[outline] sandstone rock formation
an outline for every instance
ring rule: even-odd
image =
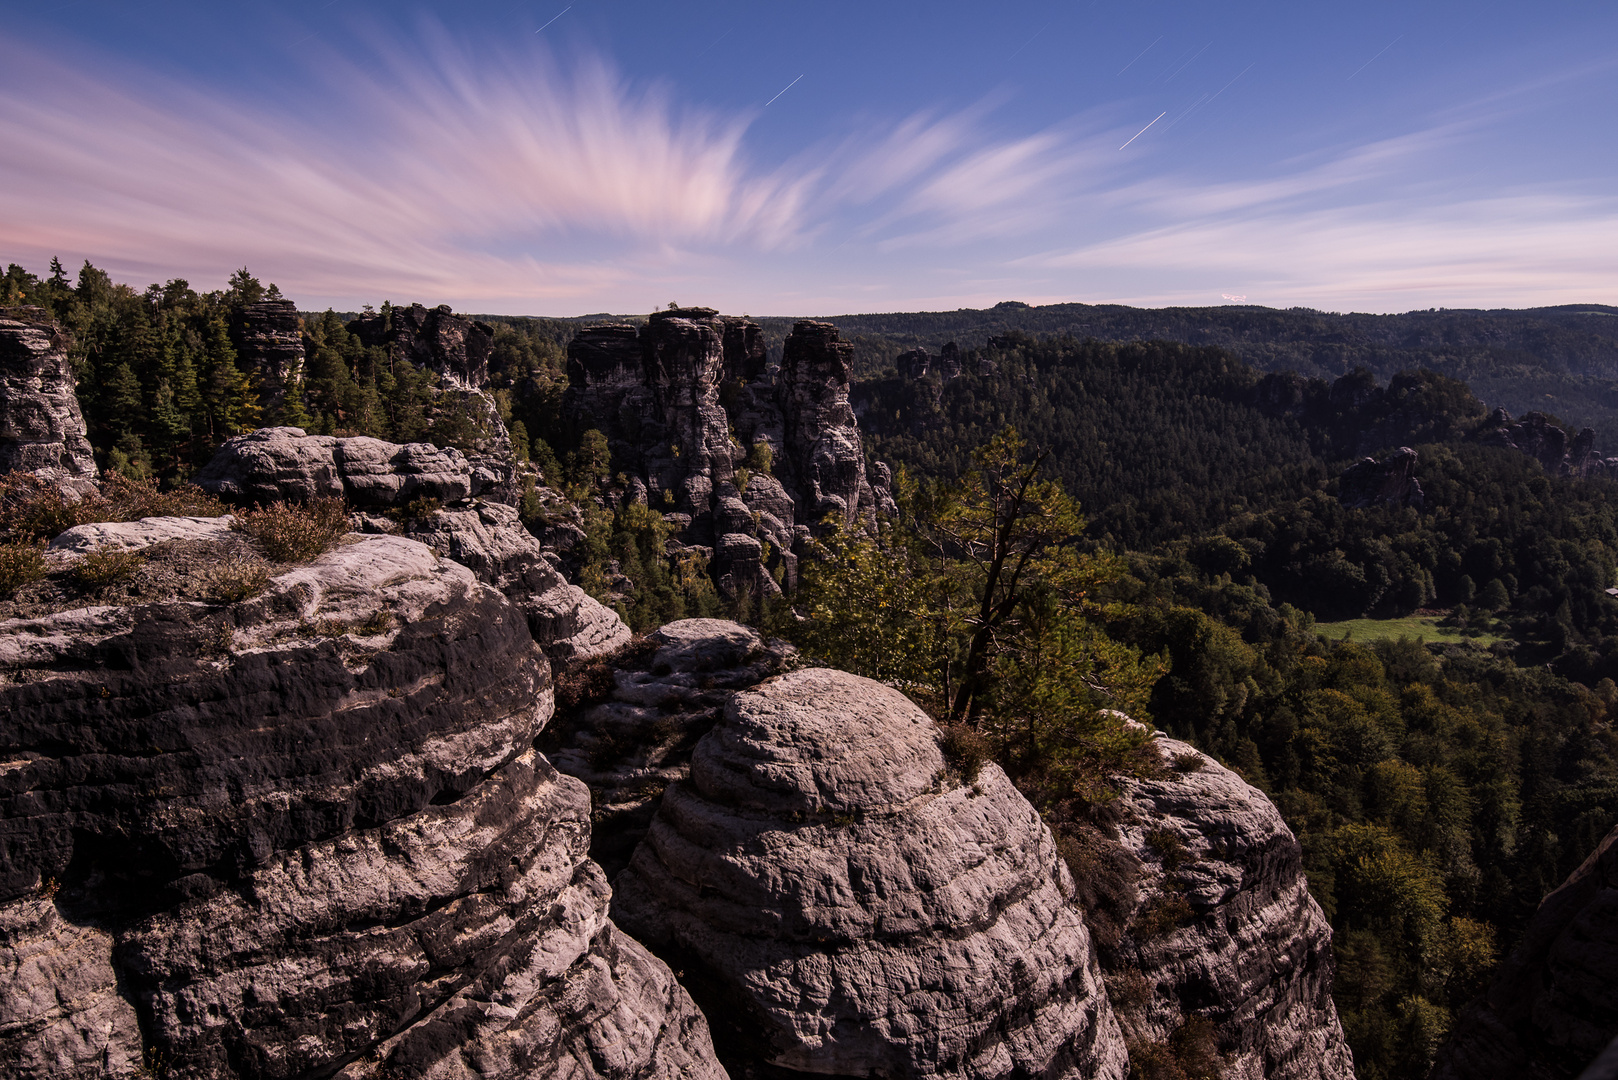
[[[1339,501],[1346,507],[1362,509],[1376,506],[1424,508],[1425,496],[1415,472],[1418,460],[1417,452],[1409,447],[1400,447],[1396,453],[1381,461],[1368,457],[1348,468],[1339,478]]]
[[[833,325],[800,321],[787,338],[779,377],[770,379],[760,327],[747,319],[721,316],[707,307],[655,312],[643,328],[610,324],[584,328],[569,346],[569,389],[563,406],[576,430],[599,429],[606,435],[615,465],[632,477],[626,497],[644,500],[679,526],[681,543],[712,554],[714,576],[726,590],[752,589],[770,593],[795,583],[797,562],[811,533],[829,514],[849,525],[873,525],[877,512],[891,510],[891,496],[867,474],[858,426],[848,400],[850,346],[840,341]],[[749,456],[757,463],[768,456],[770,468],[742,466]]]
[[[68,343],[61,329],[39,308],[21,308],[0,312],[0,472],[25,471],[80,493],[88,492],[98,473],[76,395],[75,382],[67,353]]]
[[[1515,950],[1500,969],[1488,991],[1462,1013],[1431,1074],[1434,1080],[1545,1080],[1577,1077],[1618,1035],[1618,832],[1616,828],[1562,886],[1544,898]]]
[[[1595,432],[1589,428],[1582,429],[1573,437],[1552,418],[1543,413],[1529,412],[1517,421],[1502,407],[1494,410],[1475,436],[1484,444],[1517,450],[1539,460],[1547,473],[1557,475],[1618,477],[1618,457],[1602,457],[1594,448]]]
[[[1355,1075],[1332,998],[1331,929],[1306,886],[1300,846],[1265,795],[1185,743],[1159,736],[1152,741],[1168,769],[1162,779],[1123,781],[1121,841],[1141,866],[1136,903],[1121,940],[1109,952],[1109,985],[1144,981],[1148,992],[1118,1012],[1130,1039],[1166,1044],[1189,1015],[1212,1020],[1218,1049],[1228,1057],[1226,1076],[1248,1080],[1340,1080]]]
[[[555,771],[531,744],[552,710],[549,668],[519,612],[469,570],[406,538],[359,536],[312,562],[274,575],[260,594],[226,604],[186,594],[152,603],[82,607],[0,624],[0,739],[8,764],[0,773],[0,1062],[15,1076],[167,1075],[173,1077],[722,1077],[700,1016],[666,967],[611,925],[605,877],[587,857],[591,800],[583,785]],[[74,560],[101,538],[127,549],[166,535],[141,551],[151,561],[170,559],[200,582],[216,534],[206,519],[155,519],[58,538],[54,558]]]
[[[384,347],[394,363],[406,362],[437,374],[439,382],[434,408],[436,426],[454,428],[454,444],[465,451],[477,490],[490,498],[514,503],[522,491],[509,434],[487,389],[489,380],[488,362],[493,350],[494,329],[487,324],[452,312],[446,304],[431,309],[415,304],[352,320],[346,327],[367,345]]]
[[[400,521],[368,517],[367,531],[402,532],[471,568],[481,581],[495,586],[524,612],[535,639],[557,660],[587,658],[613,651],[627,641],[630,633],[616,614],[568,583],[548,558],[545,547],[524,528],[514,507],[482,497],[478,475],[461,451],[423,443],[399,445],[367,437],[339,438],[307,435],[299,428],[263,429],[229,440],[196,478],[205,491],[236,502],[304,501],[320,496],[341,496],[362,510],[393,511]],[[405,513],[415,500],[436,500],[448,507]]]
[[[601,671],[585,673],[601,681],[570,709],[563,705],[541,739],[541,746],[559,770],[584,781],[591,788],[597,817],[590,856],[612,877],[624,868],[647,830],[666,786],[689,775],[691,753],[698,740],[714,726],[737,691],[747,689],[786,669],[795,661],[796,651],[784,642],[764,639],[753,629],[730,621],[687,618],[652,631],[640,647],[619,653]]]
[[[300,322],[295,303],[285,299],[272,299],[241,305],[232,315],[231,334],[242,369],[255,374],[260,388],[260,403],[266,410],[266,419],[281,417],[287,395],[298,390],[303,376],[305,359]]]
[[[881,684],[840,672],[812,669],[782,675],[734,697],[694,751],[689,779],[669,785],[649,833],[616,885],[614,917],[641,940],[675,958],[732,1060],[797,1071],[855,1076],[1123,1077],[1128,1065],[1082,917],[1070,902],[1074,885],[1037,813],[992,764],[971,784],[946,770],[933,723],[908,699]]]

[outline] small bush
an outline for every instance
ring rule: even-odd
[[[91,589],[103,588],[129,579],[144,565],[145,557],[137,552],[112,549],[95,550],[82,557],[72,568],[71,575],[75,583],[82,588]]]
[[[1145,840],[1159,855],[1164,869],[1170,873],[1187,863],[1195,860],[1179,834],[1169,829],[1155,829],[1147,832]]]
[[[404,508],[404,514],[407,520],[414,520],[423,521],[429,518],[443,506],[438,498],[423,496],[409,501]]]
[[[1170,769],[1177,773],[1188,773],[1197,771],[1203,768],[1205,760],[1201,754],[1195,752],[1174,754],[1170,764]]]
[[[110,516],[81,516],[79,523],[94,521],[132,521],[154,516],[185,516],[218,517],[230,512],[224,503],[194,485],[186,484],[164,490],[159,488],[155,480],[131,480],[113,471],[103,477],[100,498],[84,500],[86,512]]]
[[[984,764],[992,759],[992,749],[986,737],[980,732],[965,724],[945,724],[938,744],[947,762],[968,784],[976,781]]]
[[[0,595],[8,596],[24,585],[40,580],[46,576],[47,569],[43,556],[44,544],[32,542],[0,543]]]
[[[251,536],[270,559],[278,562],[293,563],[307,562],[332,547],[349,529],[343,499],[333,497],[315,498],[303,506],[278,501],[266,507],[238,512],[232,528]]]
[[[1183,895],[1161,895],[1149,903],[1135,921],[1131,928],[1135,937],[1146,940],[1167,935],[1191,920],[1193,912],[1190,903]]]
[[[48,540],[77,525],[99,522],[126,522],[154,516],[221,516],[228,511],[222,502],[191,485],[160,491],[155,480],[134,480],[110,471],[101,482],[100,491],[76,501],[69,500],[57,485],[25,473],[12,473],[0,477],[0,541]]]
[[[267,585],[270,576],[268,566],[264,563],[248,559],[234,559],[207,568],[200,575],[203,598],[219,603],[236,603],[261,593]]]
[[[10,473],[0,477],[0,540],[18,543],[49,539],[82,522],[80,504],[69,502],[55,485],[25,473]]]

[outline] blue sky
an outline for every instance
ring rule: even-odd
[[[243,263],[307,307],[421,301],[475,311],[558,315],[649,310],[670,300],[756,314],[819,314],[1064,301],[1182,304],[1252,303],[1364,311],[1618,301],[1618,4],[1117,2],[659,4],[609,0],[404,5],[335,0],[272,4],[0,2],[0,259],[40,272],[54,254],[71,267],[87,258],[136,286],[179,276],[212,288]]]

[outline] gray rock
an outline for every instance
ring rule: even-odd
[[[1484,995],[1462,1012],[1435,1064],[1431,1080],[1549,1080],[1576,1077],[1618,1037],[1618,861],[1617,828],[1561,886],[1544,898],[1517,945]]]
[[[367,437],[339,438],[309,435],[295,427],[263,428],[227,441],[198,475],[195,482],[208,493],[239,502],[264,503],[280,500],[303,502],[316,497],[343,497],[361,508],[388,508],[424,498],[453,503],[474,494],[471,470],[463,453],[452,448],[442,449],[425,443],[397,444]]]
[[[404,360],[437,373],[446,388],[460,390],[482,390],[488,385],[488,361],[492,352],[494,331],[490,325],[454,313],[446,304],[429,310],[419,303],[406,307],[395,307],[387,314],[360,317],[347,324],[347,328],[358,336],[365,345],[385,347],[394,360]]]
[[[0,312],[0,473],[11,471],[28,472],[82,494],[90,490],[98,473],[77,399],[66,335],[40,308],[18,308]]]
[[[0,1060],[21,1076],[129,1075],[145,1065],[177,1077],[570,1077],[720,1079],[704,1022],[667,967],[615,930],[604,875],[587,857],[591,803],[585,786],[556,772],[531,744],[553,709],[548,666],[516,608],[467,569],[402,536],[363,536],[274,579],[261,595],[230,605],[186,602],[90,608],[0,624],[0,845]],[[163,539],[162,518],[126,526],[128,544]]]
[[[932,721],[897,691],[847,673],[813,669],[780,676],[733,697],[721,722],[696,746],[690,779],[670,785],[651,829],[618,882],[613,914],[628,932],[678,960],[732,1058],[797,1071],[857,1076],[1124,1077],[1128,1063],[1084,923],[1071,901],[1074,885],[1037,813],[992,764],[970,785],[947,774]]]
[[[1353,1066],[1331,995],[1331,927],[1306,887],[1299,844],[1265,795],[1185,743],[1159,736],[1153,743],[1170,768],[1160,780],[1123,780],[1121,841],[1142,867],[1136,904],[1122,940],[1111,950],[1110,972],[1124,971],[1151,984],[1149,1000],[1118,1012],[1121,1024],[1132,1039],[1164,1043],[1190,1014],[1212,1020],[1220,1050],[1229,1056],[1231,1075],[1282,1080],[1340,1080],[1353,1077]],[[1176,926],[1150,919],[1163,904],[1179,900],[1189,903],[1189,912]]]
[[[144,1065],[139,1027],[133,1005],[119,994],[113,960],[113,935],[92,925],[76,925],[63,918],[53,901],[38,895],[0,905],[0,1072],[12,1078],[91,1078],[136,1076]]]
[[[1424,506],[1424,493],[1415,475],[1418,456],[1416,451],[1408,447],[1402,447],[1382,462],[1368,456],[1346,470],[1339,478],[1339,500],[1344,506],[1352,508],[1367,508],[1380,505],[1396,508],[1409,507],[1420,509]]]
[[[867,476],[858,424],[848,401],[850,347],[829,323],[799,322],[788,339],[779,378],[771,381],[760,328],[749,320],[727,317],[704,307],[655,312],[643,328],[617,324],[585,327],[569,346],[569,387],[563,405],[575,429],[597,428],[606,435],[616,465],[628,473],[624,496],[681,516],[680,545],[715,547],[712,575],[729,594],[748,589],[777,592],[776,575],[795,585],[799,523],[821,527],[827,514],[859,527],[874,527],[877,512],[893,508],[890,493]],[[773,472],[740,477],[738,466],[752,447],[769,447]],[[718,541],[726,535],[747,535],[772,546],[764,560]]]
[[[724,620],[688,619],[671,623],[651,632],[640,649],[616,650],[607,673],[611,681],[600,694],[561,708],[540,741],[557,768],[584,781],[593,793],[597,823],[590,855],[612,876],[622,870],[649,826],[666,786],[689,775],[691,753],[698,740],[711,729],[734,694],[785,670],[795,662],[796,650],[780,640],[766,640],[751,628]]]

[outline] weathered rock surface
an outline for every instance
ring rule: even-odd
[[[587,660],[613,652],[628,643],[632,634],[617,614],[569,583],[548,559],[543,544],[525,529],[515,509],[504,504],[479,501],[468,509],[437,510],[425,519],[411,519],[408,535],[472,570],[480,580],[500,590],[526,616],[532,635],[551,658],[558,661]]]
[[[1503,407],[1495,409],[1476,435],[1482,443],[1520,451],[1539,460],[1546,473],[1557,475],[1618,477],[1618,457],[1602,457],[1594,448],[1595,432],[1586,427],[1570,438],[1568,431],[1551,417],[1539,412],[1530,412],[1515,421]]]
[[[450,508],[407,517],[402,525],[373,518],[381,532],[404,532],[472,569],[481,581],[493,585],[522,609],[535,638],[554,659],[588,658],[614,650],[628,640],[629,632],[617,615],[567,582],[548,559],[543,545],[524,528],[514,507],[483,495],[479,474],[460,451],[422,443],[401,445],[366,437],[341,438],[309,435],[297,428],[271,428],[230,439],[199,474],[196,482],[208,492],[237,502],[304,501],[321,496],[342,496],[361,510],[400,510],[421,499],[437,500]]]
[[[769,594],[794,585],[803,544],[829,515],[846,524],[871,526],[877,513],[892,511],[891,495],[868,476],[857,421],[848,403],[850,349],[830,323],[799,322],[788,337],[779,377],[770,378],[761,329],[748,319],[722,316],[707,307],[655,312],[643,328],[617,324],[585,327],[569,346],[569,389],[563,406],[575,429],[597,428],[606,435],[615,463],[631,477],[623,496],[663,509],[686,547],[712,549],[714,577],[727,592],[755,589]],[[750,453],[756,465],[767,452],[771,469],[742,469]],[[750,537],[758,547],[733,538]]]
[[[986,766],[974,785],[947,774],[931,720],[897,691],[847,673],[814,669],[785,674],[732,698],[721,721],[696,745],[689,779],[670,785],[647,837],[616,884],[615,917],[640,940],[674,957],[734,1060],[799,1071],[859,1076],[1123,1077],[1128,1063],[1083,920],[1070,902],[1074,886],[1040,817],[995,766]]]
[[[98,473],[78,402],[64,332],[39,308],[19,308],[0,312],[0,472],[21,471],[62,484],[71,490],[87,492]]]
[[[702,1020],[667,968],[612,927],[605,878],[588,857],[590,798],[583,784],[556,772],[531,746],[553,708],[548,666],[519,611],[465,567],[403,537],[363,536],[270,581],[262,594],[230,605],[191,601],[83,609],[0,625],[0,1060],[26,1076],[127,1075],[148,1064],[173,1077],[416,1076],[721,1077]],[[144,534],[168,543],[162,518],[109,530],[108,543],[128,549]],[[58,557],[77,558],[91,543],[85,536],[59,546]]]
[[[1380,462],[1369,456],[1344,471],[1339,480],[1339,501],[1346,507],[1363,509],[1376,506],[1424,508],[1425,496],[1415,472],[1418,461],[1417,452],[1409,447],[1400,447],[1398,451]]]
[[[241,367],[255,374],[260,387],[260,403],[267,411],[266,419],[280,417],[288,394],[299,388],[305,362],[301,325],[295,303],[284,298],[244,304],[232,314],[231,334]]]
[[[651,632],[640,647],[616,654],[604,672],[611,682],[571,709],[562,709],[541,737],[541,744],[558,769],[587,783],[594,798],[596,824],[590,856],[612,877],[624,868],[650,825],[666,786],[690,775],[690,755],[698,740],[714,726],[737,691],[750,688],[793,665],[797,651],[782,641],[765,639],[749,627],[725,620],[690,619],[673,622]]]
[[[1299,844],[1265,795],[1187,744],[1160,736],[1152,741],[1169,769],[1161,780],[1124,780],[1122,842],[1141,865],[1136,907],[1121,941],[1109,951],[1109,982],[1121,974],[1150,983],[1149,999],[1118,1014],[1130,1039],[1165,1043],[1188,1015],[1213,1021],[1220,1051],[1228,1056],[1227,1076],[1255,1080],[1342,1080],[1355,1074],[1331,995],[1333,972],[1330,925],[1307,889]]]
[[[454,313],[447,304],[429,309],[419,303],[406,307],[393,307],[388,312],[354,319],[346,325],[365,345],[387,347],[392,359],[405,360],[439,374],[443,387],[461,390],[482,390],[488,386],[488,363],[493,347],[494,328],[489,325]]]
[[[1434,1080],[1493,1080],[1544,1080],[1577,1077],[1618,1035],[1618,832],[1616,828],[1562,886],[1546,897],[1488,991],[1462,1013],[1431,1074]]]
[[[451,503],[477,494],[468,462],[460,451],[424,443],[396,444],[368,437],[341,438],[311,435],[296,427],[263,428],[228,440],[197,476],[196,483],[210,494],[245,503],[266,503],[277,500],[303,502],[316,497],[343,497],[361,508],[389,508],[422,498]]]

